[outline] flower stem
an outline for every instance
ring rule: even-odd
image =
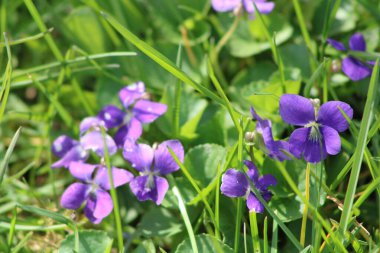
[[[110,182],[110,191],[114,207],[113,209],[116,227],[117,237],[119,252],[120,253],[124,252],[124,246],[122,229],[122,225],[119,211],[119,207],[116,190],[115,190],[111,164],[106,139],[106,134],[104,128],[101,128],[101,129],[103,140],[105,159],[106,166],[108,170],[108,174]]]
[[[302,222],[301,230],[300,243],[303,247],[305,243],[306,228],[307,224],[307,222],[308,206],[305,202],[304,206]],[[309,184],[310,180],[310,165],[308,162],[306,169],[305,190],[305,197],[307,202],[309,202],[309,198],[310,194],[309,190],[310,186]]]
[[[260,244],[258,232],[257,220],[256,213],[253,211],[249,213],[249,217],[251,230],[251,234],[253,243],[253,252],[255,253],[259,253],[261,252],[260,248]]]

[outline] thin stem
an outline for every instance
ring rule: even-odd
[[[240,197],[237,201],[237,208],[235,226],[235,230],[234,247],[234,252],[237,253],[239,252],[240,234],[241,221],[242,213],[242,200]]]
[[[106,166],[108,170],[108,174],[110,182],[110,191],[114,207],[113,211],[114,213],[116,228],[118,245],[119,251],[120,253],[124,252],[124,247],[123,236],[121,219],[119,211],[119,207],[116,190],[115,189],[112,171],[108,148],[106,140],[106,134],[104,128],[101,128],[101,129],[103,140],[105,159]]]
[[[228,30],[219,41],[217,45],[215,47],[215,60],[218,60],[218,57],[221,50],[229,40],[232,36],[238,26],[240,18],[241,15],[239,13],[237,16],[236,14],[234,21]]]
[[[268,222],[267,215],[264,219],[263,238],[264,236],[264,253],[268,253]]]
[[[251,230],[251,234],[253,243],[253,252],[255,253],[259,253],[261,252],[260,245],[258,230],[257,220],[256,213],[253,211],[249,213],[249,217]]]
[[[307,223],[308,205],[305,204],[304,206],[302,222],[301,230],[300,243],[304,248],[305,243],[306,229]],[[307,202],[309,202],[309,198],[310,194],[309,190],[310,184],[310,165],[308,162],[306,169],[305,190],[305,197]]]

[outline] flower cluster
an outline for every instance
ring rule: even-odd
[[[275,6],[275,3],[271,2],[269,2],[266,0],[212,0],[211,3],[214,10],[218,12],[227,12],[232,11],[235,13],[239,13],[241,9],[244,9],[248,14],[251,20],[255,18],[255,5],[259,13],[263,14],[267,14],[271,13]]]
[[[109,215],[113,208],[113,202],[108,192],[111,187],[111,183],[107,168],[104,163],[105,152],[106,148],[110,156],[114,155],[118,149],[122,149],[123,157],[141,174],[136,177],[130,172],[124,169],[112,167],[110,170],[115,188],[129,183],[131,190],[140,201],[153,200],[158,206],[162,201],[169,187],[168,182],[163,176],[180,169],[168,151],[169,147],[183,163],[184,151],[181,143],[177,140],[168,140],[152,148],[146,144],[137,143],[143,131],[142,124],[151,123],[167,111],[167,105],[148,100],[144,83],[138,82],[120,89],[119,96],[123,109],[113,105],[106,105],[97,116],[84,118],[79,127],[80,137],[78,141],[64,135],[60,136],[53,142],[52,151],[60,159],[53,164],[52,168],[66,167],[73,177],[80,181],[71,185],[66,189],[61,198],[61,206],[68,209],[79,209],[85,202],[84,213],[89,220],[95,224],[100,223],[102,219]],[[91,154],[99,158],[100,164],[90,164],[86,163]]]

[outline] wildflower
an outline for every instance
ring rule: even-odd
[[[126,139],[138,139],[142,133],[142,123],[151,123],[166,112],[167,108],[165,104],[154,102],[144,99],[145,90],[145,86],[143,82],[136,82],[120,90],[119,95],[120,100],[126,111],[124,111],[113,105],[108,105],[101,110],[98,116],[105,124],[108,129],[119,127],[119,128],[114,137],[115,140],[118,147],[123,147],[124,143]]]
[[[60,203],[62,207],[69,209],[79,209],[83,203],[85,203],[84,212],[86,216],[92,223],[97,224],[101,222],[103,218],[104,218],[110,214],[113,208],[113,204],[111,196],[107,191],[111,189],[108,170],[104,165],[97,165],[87,164],[80,162],[71,162],[69,168],[72,175],[81,182],[74,183],[69,186],[62,195]],[[131,181],[134,176],[126,170],[113,167],[112,172],[113,183],[115,188],[125,184]]]
[[[275,3],[271,2],[267,2],[267,0],[212,0],[211,3],[214,10],[218,12],[225,12],[232,11],[235,13],[239,13],[241,8],[245,8],[243,9],[248,13],[250,18],[253,19],[255,18],[255,4],[256,6],[258,11],[262,14],[267,14],[271,13],[275,6]]]
[[[222,177],[221,192],[225,195],[232,198],[241,197],[246,197],[246,204],[250,212],[262,213],[265,210],[263,205],[253,192],[250,184],[243,172],[238,171],[235,169],[228,169]],[[248,169],[247,174],[250,180],[263,198],[266,202],[270,201],[272,195],[268,188],[269,186],[273,186],[277,184],[277,181],[273,175],[267,174],[260,177],[257,169],[253,162],[247,160],[243,161]]]
[[[76,161],[83,161],[83,162],[87,160],[89,155],[89,152],[84,149],[80,144],[79,142],[65,135],[61,135],[63,136],[60,136],[53,142],[52,147],[52,151],[54,155],[60,158],[62,158],[52,164],[52,168],[55,168],[64,167],[68,168],[71,162]]]
[[[141,175],[131,180],[130,187],[132,191],[140,201],[153,200],[158,206],[162,201],[169,187],[167,180],[161,176],[177,171],[179,167],[174,160],[168,150],[168,147],[171,148],[181,162],[183,162],[184,156],[184,150],[182,144],[177,140],[169,140],[163,142],[155,148],[153,148],[146,144],[138,144],[128,139],[125,143],[123,153],[125,159],[131,163],[132,167],[139,171]]]
[[[339,108],[346,114],[348,118],[352,119],[353,115],[353,109],[346,103],[338,101],[330,101],[319,107],[319,100],[310,100],[299,95],[285,94],[280,97],[280,114],[283,120],[288,123],[297,126],[303,126],[294,131],[291,135],[289,141],[290,151],[295,157],[300,158],[303,156],[307,162],[316,163],[326,158],[327,154],[334,155],[338,154],[341,149],[341,143],[339,133],[345,131],[349,126],[349,124],[343,115]]]
[[[252,106],[250,110],[253,118],[257,120],[256,127],[256,131],[259,135],[255,134],[256,143],[260,143],[259,144],[264,152],[272,158],[281,161],[286,160],[290,160],[290,157],[285,154],[289,152],[289,143],[285,141],[274,141],[272,133],[272,124],[270,120],[263,120],[255,111]],[[264,145],[260,145],[262,142]]]
[[[351,80],[356,81],[363,79],[371,75],[372,71],[372,66],[376,63],[371,61],[365,62],[361,61],[354,57],[349,55],[343,59],[342,64],[342,70]],[[360,33],[356,33],[352,35],[349,41],[349,46],[350,50],[354,51],[358,51],[365,52],[366,50],[366,43],[362,34]],[[343,43],[329,38],[327,42],[336,49],[340,51],[347,51],[347,50]]]

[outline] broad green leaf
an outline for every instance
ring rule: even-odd
[[[205,234],[201,234],[203,235],[197,235],[195,238],[199,253],[209,253],[213,252],[218,253],[234,253],[233,249],[228,246],[224,244],[219,240],[212,236]],[[192,248],[190,244],[190,240],[186,239],[180,244],[179,244],[177,249],[174,253],[193,253]]]
[[[92,230],[85,230],[79,232],[79,253],[103,253],[110,252],[109,250],[112,243],[112,239],[108,236],[106,232],[102,231]],[[74,253],[74,244],[75,238],[73,234],[70,234],[63,240],[61,244],[59,249],[59,253]]]

